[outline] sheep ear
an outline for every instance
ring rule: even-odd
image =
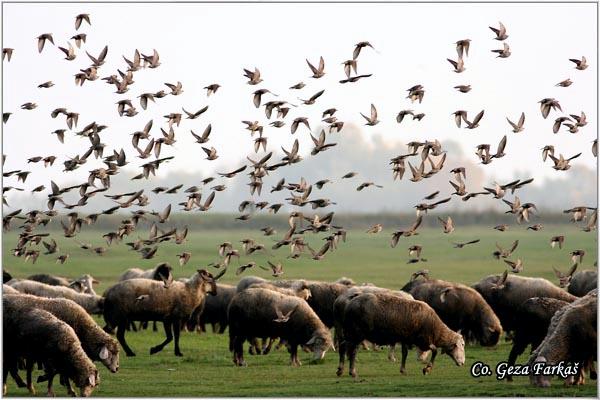
[[[91,386],[96,386],[96,378],[94,374],[93,374],[88,377],[88,382],[90,385]]]
[[[443,304],[444,303],[446,299],[446,294],[452,289],[450,288],[446,288],[442,290],[440,294],[440,300]]]
[[[457,332],[457,334],[462,336],[461,330],[460,328]]]
[[[101,350],[100,351],[99,356],[100,360],[104,360],[108,358],[109,356],[109,352],[106,346],[103,346]]]
[[[83,284],[79,281],[73,281],[73,282],[69,284],[69,287],[77,291],[80,291],[84,289]]]
[[[316,340],[316,336],[313,336],[306,344],[306,345],[310,345],[314,344]]]

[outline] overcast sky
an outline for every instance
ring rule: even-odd
[[[216,165],[227,170],[241,165],[252,152],[252,139],[240,120],[259,120],[266,128],[269,151],[291,146],[294,139],[288,129],[294,117],[307,116],[315,132],[323,109],[337,107],[339,120],[359,125],[368,144],[376,136],[381,143],[437,140],[458,142],[465,156],[476,164],[475,145],[490,142],[493,151],[504,134],[508,136],[507,156],[481,168],[485,177],[506,180],[524,174],[536,177],[535,185],[547,178],[568,177],[569,173],[553,171],[551,162],[542,163],[540,148],[549,143],[567,157],[583,152],[572,164],[596,170],[596,160],[589,149],[597,134],[597,59],[596,4],[3,4],[3,46],[15,49],[11,63],[3,62],[3,111],[14,113],[3,129],[3,154],[8,155],[4,170],[23,169],[32,171],[26,185],[5,179],[5,184],[29,189],[53,179],[58,183],[82,182],[90,170],[102,164],[91,159],[76,172],[62,173],[64,158],[84,153],[89,141],[68,132],[63,146],[50,132],[66,127],[64,117],[50,118],[50,111],[60,106],[80,113],[79,129],[93,121],[109,126],[100,135],[108,150],[125,148],[130,162],[122,174],[136,175],[142,162],[130,144],[131,133],[142,129],[147,121],[154,119],[153,137],[160,135],[159,125],[165,127],[163,115],[173,112],[195,111],[208,104],[209,110],[197,120],[184,120],[177,130],[177,143],[171,148],[163,148],[164,155],[175,155],[176,159],[159,170],[159,175],[181,171],[198,175],[198,180],[210,175]],[[116,88],[99,79],[76,88],[73,75],[91,64],[83,49],[96,56],[106,44],[109,48],[106,64],[100,68],[99,76],[108,76],[126,68],[122,55],[132,59],[135,48],[148,55],[155,49],[160,53],[161,67],[137,71],[128,93],[115,95]],[[251,92],[265,87],[294,104],[324,88],[326,93],[313,105],[293,108],[283,129],[270,128],[263,109],[254,108]],[[552,123],[563,113],[552,112],[545,121],[540,113],[538,100],[548,97],[557,98],[566,114],[579,114],[585,110],[589,123],[576,134],[552,132]],[[56,45],[66,47],[67,40],[75,34],[74,17],[80,13],[90,13],[92,25],[83,24],[79,31],[89,35],[74,61],[66,61],[58,48],[48,43],[41,55],[37,53],[37,35],[52,32]],[[358,59],[358,73],[372,73],[373,77],[342,86],[338,81],[344,78],[342,62],[351,58],[355,42],[367,40],[378,50],[363,49]],[[158,100],[143,111],[136,98],[139,94],[166,89],[164,82],[183,83],[184,94]],[[210,144],[219,150],[218,162],[207,162],[199,144],[195,144],[188,130],[201,133],[209,122],[213,128]],[[457,59],[454,41],[468,38],[472,40],[465,73],[456,74],[445,58]],[[478,129],[470,130],[456,128],[451,112],[466,109],[471,117],[484,108],[486,113]],[[512,56],[506,59],[497,58],[490,50],[503,47],[488,26],[497,26],[500,20],[506,25]],[[116,101],[131,98],[140,113],[132,118],[118,117]],[[394,117],[404,108],[427,114],[421,122],[406,120],[398,126]],[[325,78],[312,80],[305,59],[317,64],[320,55],[325,58]],[[405,89],[420,83],[427,90],[422,104],[411,104]],[[28,157],[53,154],[59,157],[53,168],[25,163]],[[258,67],[265,82],[256,86],[247,86],[242,69]],[[359,113],[368,114],[371,102],[377,106],[381,123],[368,128]],[[516,121],[522,111],[526,114],[525,131],[513,134],[505,118]],[[307,130],[300,128],[296,134],[307,157],[312,145]],[[591,67],[579,72],[569,59],[585,55]],[[207,98],[203,87],[214,82],[223,85],[216,95]],[[474,90],[464,95],[452,88],[459,84],[471,84]],[[25,102],[37,102],[38,108],[30,112],[18,109]],[[344,158],[335,148],[317,157]],[[568,77],[575,83],[564,89],[554,85]],[[308,85],[299,92],[287,89],[301,80]],[[38,90],[37,85],[51,79],[56,86]],[[388,160],[381,158],[381,170],[389,170]],[[344,140],[343,133],[330,140]],[[293,166],[301,173],[303,163]],[[263,102],[275,98],[265,94]],[[360,173],[360,164],[351,167]]]

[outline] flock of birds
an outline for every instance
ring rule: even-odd
[[[63,188],[51,180],[48,188],[44,185],[33,188],[30,192],[47,194],[47,210],[17,210],[3,215],[3,229],[9,230],[14,219],[23,220],[13,254],[35,263],[40,255],[53,257],[62,264],[68,261],[69,254],[61,253],[57,241],[41,231],[54,217],[59,218],[64,238],[76,238],[80,231],[106,215],[122,213],[123,219],[112,231],[103,235],[107,245],[99,246],[76,241],[82,249],[101,255],[109,251],[109,247],[133,235],[140,220],[152,221],[148,236],[125,243],[143,259],[156,257],[161,242],[185,245],[188,229],[162,228],[169,220],[173,205],[183,212],[208,212],[226,185],[216,179],[229,179],[245,172],[249,177],[248,187],[252,198],[239,204],[237,220],[246,222],[260,209],[276,214],[285,204],[257,200],[262,196],[263,180],[273,171],[300,163],[303,159],[297,137],[288,148],[282,147],[284,156],[277,161],[269,149],[266,131],[290,126],[291,136],[303,131],[309,134],[314,145],[310,152],[313,157],[336,146],[333,135],[342,131],[344,123],[336,117],[337,108],[328,108],[322,112],[321,131],[314,136],[310,121],[306,117],[286,118],[291,108],[314,107],[326,89],[299,98],[301,104],[292,104],[264,87],[251,92],[251,100],[256,108],[264,107],[266,122],[248,119],[241,122],[253,139],[253,151],[260,156],[229,172],[225,172],[200,180],[198,184],[184,189],[182,184],[171,187],[156,187],[151,191],[156,195],[171,195],[183,190],[185,199],[160,211],[149,211],[150,199],[143,189],[124,193],[109,193],[112,178],[131,162],[132,153],[143,162],[131,181],[151,179],[159,168],[173,159],[173,155],[164,156],[164,149],[175,144],[182,122],[185,126],[203,116],[209,107],[175,110],[167,114],[157,134],[155,119],[150,119],[140,130],[131,133],[131,149],[108,149],[102,141],[102,132],[110,127],[95,121],[78,130],[79,112],[62,107],[52,110],[51,117],[62,121],[64,125],[50,133],[62,144],[67,134],[89,139],[83,153],[63,160],[65,174],[82,167],[93,157],[102,161],[102,166],[91,169],[87,181]],[[334,212],[311,215],[303,210],[308,206],[315,211],[337,204],[330,199],[318,197],[315,192],[332,183],[328,178],[311,183],[302,178],[299,182],[289,182],[284,178],[271,187],[270,192],[289,191],[286,202],[295,209],[288,216],[289,228],[271,249],[289,246],[291,259],[307,254],[313,260],[321,260],[346,240],[346,229],[334,223]],[[416,219],[410,226],[392,232],[391,247],[395,247],[402,238],[416,235],[426,213],[450,202],[455,195],[465,202],[479,196],[491,196],[509,207],[506,212],[514,215],[517,223],[528,222],[537,210],[532,202],[522,202],[515,193],[535,179],[517,180],[472,191],[466,190],[467,171],[463,166],[450,169],[452,193],[439,200],[440,190],[425,196],[422,203],[415,205]],[[87,56],[91,64],[75,74],[75,85],[92,85],[98,79],[114,87],[118,95],[129,95],[134,85],[134,74],[144,70],[159,68],[162,62],[156,49],[146,55],[136,49],[131,60],[123,55],[123,68],[109,74],[99,75],[108,55],[108,45],[96,56],[82,50],[87,38],[86,33],[75,33],[65,47],[57,47],[69,62]],[[392,158],[390,162],[393,181],[402,180],[408,164],[412,182],[418,182],[442,172],[448,154],[437,139],[407,142],[407,152]],[[167,96],[181,96],[185,85],[177,83],[165,83],[165,89],[138,92],[137,99],[123,98],[116,102],[118,116],[128,118],[150,113],[152,104]],[[552,126],[554,134],[564,127],[574,135],[588,123],[584,112],[564,115],[559,101],[551,97],[539,100],[541,116],[545,119],[553,112],[560,112]],[[241,252],[230,241],[218,245],[218,260],[210,265],[221,270],[218,276],[224,274],[232,258],[267,251],[266,246],[251,239],[244,239]],[[371,43],[364,41],[356,44],[350,59],[342,62],[345,78],[338,83],[349,84],[371,78],[373,74],[357,74],[359,59],[370,56],[367,50],[376,51]],[[597,208],[588,206],[576,206],[564,211],[587,232],[596,230]],[[494,147],[486,142],[477,146],[476,155],[484,166],[506,155],[507,135]],[[200,134],[190,130],[190,134],[206,155],[206,161],[219,159],[219,151],[210,144],[212,128],[210,122]],[[566,157],[549,144],[542,149],[543,160],[551,159],[555,171],[566,171],[571,167],[570,162],[583,153]],[[523,259],[510,260],[520,242],[516,241],[508,248],[498,245],[492,256],[504,261],[513,273],[522,272],[524,264]],[[20,169],[2,172],[6,183],[15,178],[17,184],[3,187],[3,203],[8,206],[5,194],[11,190],[24,191],[16,185],[26,182],[31,171]],[[457,74],[465,71],[471,39],[456,41],[457,60],[448,59]],[[476,130],[484,117],[484,109],[471,118],[465,109],[453,112],[456,126]],[[115,205],[101,212],[87,214],[76,210],[87,206],[98,193],[114,201]],[[492,51],[501,59],[511,56],[506,26],[500,23],[498,28],[490,27],[504,48]],[[317,64],[306,60],[312,79],[317,80],[327,74],[324,57],[320,57]],[[263,79],[259,68],[242,69],[249,86],[262,85]],[[418,83],[407,90],[409,101],[422,103],[427,89]],[[55,39],[50,32],[37,36],[38,52],[48,51]],[[322,247],[314,250],[304,238],[307,233],[326,233]],[[376,106],[372,104],[368,114],[360,113],[369,127],[380,123]],[[525,130],[525,113],[514,120],[506,118],[514,134]],[[407,109],[399,112],[396,119],[399,124],[408,116],[420,121],[426,114]],[[43,162],[44,167],[53,166],[57,156],[36,156],[28,159],[26,164]],[[412,245],[408,250],[411,264],[422,261],[422,246]],[[438,218],[444,234],[451,234],[455,229],[452,217]],[[79,14],[75,20],[76,32],[85,24],[92,26],[89,14]],[[269,261],[267,269],[276,277],[284,273],[282,263]],[[207,97],[218,96],[222,85],[214,83],[204,87]],[[19,54],[17,49],[3,48],[3,60],[9,62]],[[181,266],[188,264],[193,254],[183,250],[177,257]],[[361,182],[356,191],[383,187],[375,182]],[[586,59],[571,59],[578,71],[588,68]],[[254,261],[237,267],[236,275],[256,266]],[[71,192],[80,194],[76,202],[68,203],[63,195]],[[365,231],[377,235],[384,229],[380,222]],[[564,236],[551,237],[550,245],[562,247]],[[33,101],[22,104],[23,112],[36,109],[38,105]],[[460,93],[467,94],[472,86],[465,84],[453,87]],[[266,237],[277,234],[271,226],[260,230]],[[584,250],[571,252],[574,262],[583,258]],[[289,90],[302,90],[307,84],[300,82],[290,85]],[[480,241],[472,240],[453,244],[458,249]],[[55,83],[48,81],[37,86],[44,90],[52,88]],[[565,88],[573,84],[570,78],[556,84]],[[10,122],[11,112],[3,112],[3,124]],[[537,222],[526,229],[538,231],[544,227]],[[341,179],[353,179],[357,172],[348,172]],[[493,227],[499,231],[508,230],[507,223]],[[597,157],[597,139],[590,150]],[[133,207],[137,208],[128,215],[124,211]],[[65,213],[55,209],[58,204]],[[512,200],[505,198],[510,191]]]

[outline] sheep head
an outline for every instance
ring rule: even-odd
[[[316,332],[312,337],[306,344],[313,352],[313,361],[315,361],[323,359],[327,350],[333,347],[333,342],[329,333],[322,333]]]
[[[449,345],[443,347],[442,352],[448,354],[455,362],[459,366],[464,365],[465,361],[465,342],[460,332],[453,334],[453,339]]]
[[[80,397],[90,397],[94,389],[100,382],[99,375],[97,370],[96,370],[83,380],[85,381],[78,383],[78,387],[80,390]]]
[[[119,348],[117,344],[112,342],[107,345],[102,346],[102,347],[99,351],[98,357],[103,365],[105,365],[112,373],[116,373],[119,368]]]
[[[208,289],[205,289],[205,293],[208,293],[212,295],[216,295],[217,293],[217,287],[216,282],[212,274],[207,271],[204,269],[198,269],[197,271],[203,283],[202,287],[206,288],[205,284],[206,285],[208,285]]]

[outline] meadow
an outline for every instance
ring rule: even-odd
[[[240,264],[252,261],[265,266],[267,260],[283,262],[286,279],[302,278],[331,281],[343,276],[350,277],[358,283],[369,282],[379,286],[397,289],[404,285],[415,270],[428,268],[432,277],[471,284],[490,274],[504,272],[506,265],[492,257],[496,242],[507,248],[516,238],[521,242],[511,259],[521,258],[524,262],[523,276],[543,277],[557,283],[552,266],[566,271],[570,264],[569,251],[582,248],[586,253],[581,269],[592,268],[597,258],[597,234],[580,232],[574,225],[547,225],[540,232],[528,231],[525,226],[513,226],[506,233],[478,226],[462,227],[450,235],[442,235],[439,229],[424,227],[418,236],[402,238],[395,249],[390,248],[391,229],[372,236],[357,230],[348,231],[347,242],[319,263],[305,256],[295,260],[286,259],[289,249],[270,250],[271,245],[283,232],[267,238],[255,230],[217,230],[191,231],[185,244],[162,243],[154,260],[143,260],[122,243],[112,245],[103,257],[78,248],[74,240],[55,235],[62,252],[72,255],[65,265],[55,264],[53,256],[41,256],[35,264],[13,257],[10,251],[16,241],[16,232],[9,232],[3,236],[3,267],[17,278],[40,272],[72,277],[88,272],[101,281],[96,290],[101,293],[129,267],[151,268],[163,260],[172,264],[176,277],[191,276],[198,267],[218,272],[207,264],[218,261],[217,245],[228,240],[241,249],[240,239],[251,238],[268,246],[268,253],[241,257]],[[181,340],[182,357],[174,357],[172,343],[157,355],[149,356],[149,348],[163,340],[164,335],[159,325],[159,332],[146,331],[128,334],[128,341],[139,356],[131,358],[122,357],[119,373],[113,375],[100,366],[101,383],[93,395],[107,397],[172,396],[313,396],[326,397],[349,396],[506,396],[510,397],[531,396],[597,396],[596,381],[589,381],[582,387],[564,387],[555,379],[550,389],[533,388],[526,377],[518,377],[511,383],[497,381],[495,375],[473,379],[468,371],[474,362],[481,361],[493,367],[507,358],[511,345],[503,340],[493,349],[473,345],[467,346],[465,367],[457,367],[446,354],[438,357],[431,376],[423,376],[413,350],[409,354],[406,377],[399,374],[399,364],[387,361],[387,351],[360,351],[357,364],[359,378],[336,377],[337,354],[328,351],[323,363],[308,365],[309,354],[300,354],[303,366],[296,368],[288,367],[288,353],[283,349],[264,356],[247,356],[248,367],[234,368],[228,348],[228,336],[212,334],[184,333]],[[255,275],[269,278],[268,272],[258,268],[248,270],[238,277],[234,274],[239,262],[235,259],[220,282],[235,284],[242,276]],[[408,264],[408,246],[421,244],[426,262]],[[88,229],[77,236],[77,240],[100,246],[102,232]],[[550,248],[549,237],[563,233],[567,237],[563,249]],[[176,255],[184,250],[192,253],[191,261],[184,267],[179,266]],[[9,396],[26,396],[28,391],[16,388],[9,378]],[[453,248],[452,243],[477,239],[481,242],[459,249]],[[315,249],[322,241],[314,235],[306,236]],[[517,362],[525,363],[529,355],[524,353]],[[44,386],[37,384],[39,395],[45,395]],[[57,394],[64,395],[63,388],[57,388]],[[137,231],[128,239],[135,239]]]

